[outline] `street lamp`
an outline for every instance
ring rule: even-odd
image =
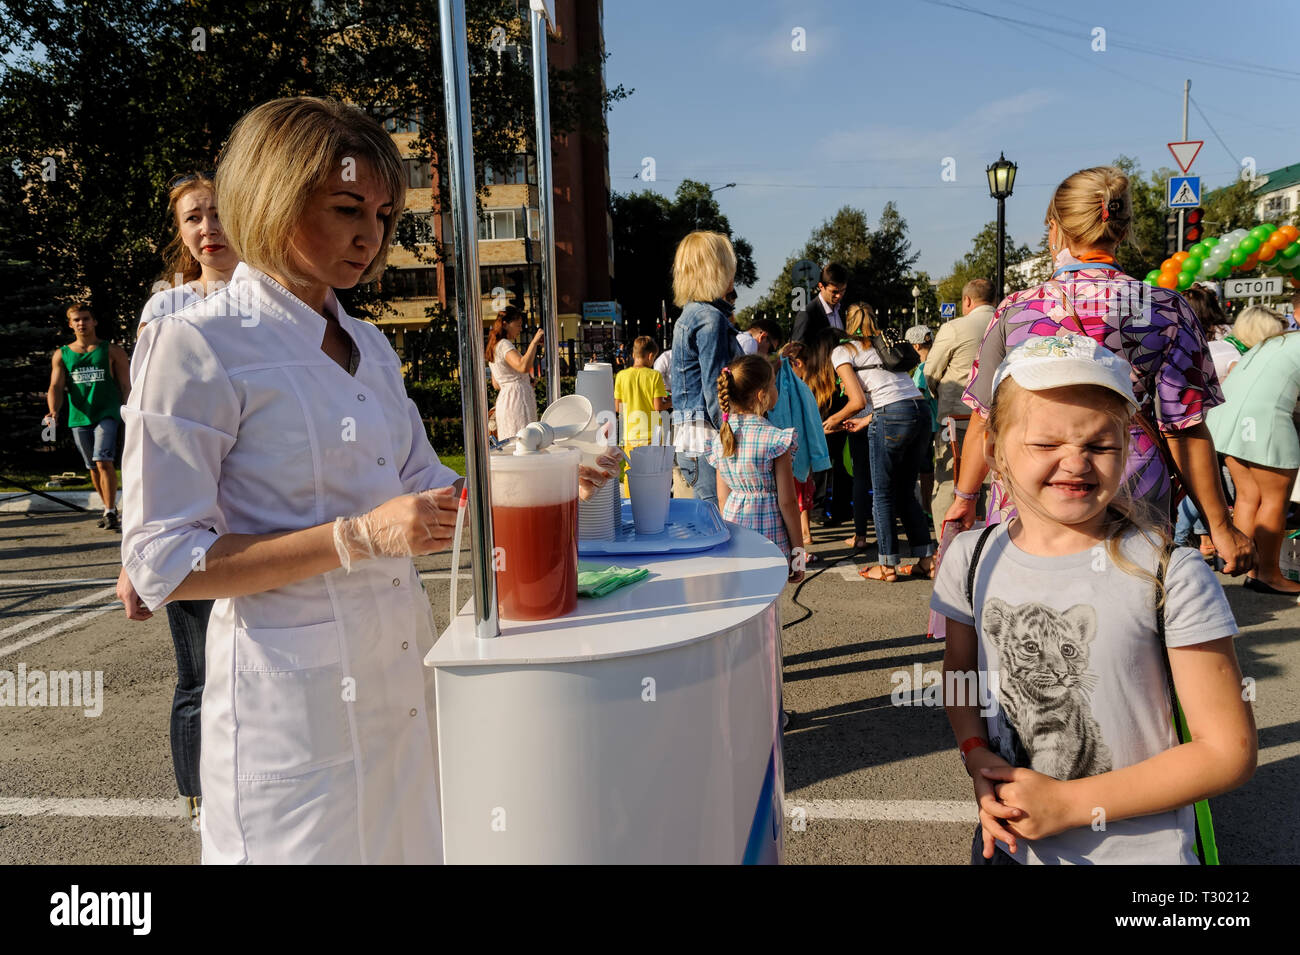
[[[738,183],[732,182],[719,187],[708,189],[708,196],[711,198],[717,192],[728,188],[735,187]],[[697,196],[695,207],[695,228],[698,229],[699,225],[699,197]]]
[[[1012,195],[1017,168],[1016,164],[1006,160],[1001,152],[999,160],[986,168],[991,197],[997,200],[997,243],[995,301],[1000,303],[1003,294],[1005,271],[1005,216],[1004,207],[1005,199]]]
[[[913,324],[919,324],[918,312],[920,291],[918,287],[914,285],[911,290],[911,294],[913,298],[914,305],[913,312]]]

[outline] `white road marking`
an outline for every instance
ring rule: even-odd
[[[867,821],[965,823],[976,821],[976,812],[972,801],[901,800],[791,800],[787,796],[786,815],[792,817],[801,809],[806,819]],[[118,818],[133,817],[171,818],[184,816],[184,805],[180,800],[145,799],[73,798],[40,797],[36,798],[0,797],[0,815],[35,816],[106,817]]]
[[[0,591],[6,590],[13,586],[33,586],[57,584],[75,584],[79,585],[94,584],[106,585],[116,583],[116,578],[5,578],[0,584]]]
[[[865,565],[860,564],[850,559],[846,559],[830,566],[829,570],[837,572],[842,576],[844,580],[851,582],[862,582],[859,572]]]
[[[450,571],[430,571],[420,573],[420,579],[431,580],[450,580],[452,575]],[[460,571],[459,576],[462,578],[467,578],[471,576],[471,571],[467,568]]]
[[[865,821],[970,823],[977,820],[977,812],[973,800],[942,801],[938,800],[790,800],[787,795],[786,816],[794,816],[800,809],[805,819]]]
[[[186,817],[184,803],[179,797],[171,800],[153,799],[63,798],[44,797],[30,798],[0,797],[0,816],[12,815],[23,816],[111,817],[115,818],[138,817]]]
[[[87,604],[98,603],[102,604],[106,597],[114,595],[116,590],[115,586],[99,590],[62,607],[36,615],[0,631],[0,640],[21,632],[41,625],[46,622],[74,612],[82,612],[84,608],[93,610],[98,608],[85,608]]]

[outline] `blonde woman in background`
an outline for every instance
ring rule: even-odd
[[[724,307],[726,294],[733,291],[737,260],[729,238],[719,232],[695,231],[683,238],[676,251],[673,268],[674,302],[683,309],[674,327],[670,376],[674,442],[677,450],[676,461],[685,483],[692,488],[697,498],[717,503],[716,470],[706,457],[723,422],[716,381],[732,358],[742,353]]]

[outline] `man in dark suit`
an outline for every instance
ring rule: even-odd
[[[791,340],[807,343],[820,329],[831,327],[843,330],[845,326],[841,309],[841,302],[847,286],[849,277],[847,269],[838,263],[830,263],[823,268],[816,296],[805,308],[797,313],[794,319]]]

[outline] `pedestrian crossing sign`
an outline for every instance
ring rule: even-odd
[[[942,319],[951,319],[956,317],[956,303],[940,303],[940,313]]]
[[[1201,205],[1201,180],[1199,176],[1172,176],[1168,182],[1167,203],[1170,208],[1191,208]]]

